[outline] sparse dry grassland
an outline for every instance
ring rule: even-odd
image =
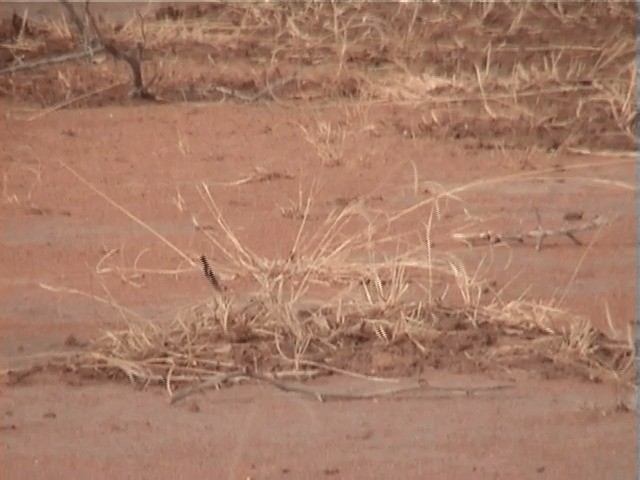
[[[621,155],[634,152],[636,115],[635,5],[623,2],[413,3],[313,3],[242,3],[140,7],[136,14],[121,21],[95,14],[95,23],[79,21],[87,38],[62,10],[44,21],[23,17],[2,23],[0,57],[0,95],[40,107],[12,112],[22,118],[39,118],[55,110],[138,101],[129,99],[135,65],[123,59],[125,55],[141,61],[141,86],[155,102],[270,102],[311,111],[326,105],[348,104],[352,118],[333,124],[311,114],[312,122],[299,126],[301,134],[326,168],[350,162],[344,151],[350,130],[367,127],[367,109],[389,104],[408,113],[403,122],[389,126],[408,138],[467,139],[478,148],[496,149],[535,148],[548,152],[606,151]],[[559,297],[546,303],[504,298],[453,254],[431,247],[432,225],[441,219],[440,204],[458,196],[481,181],[452,190],[443,189],[403,210],[379,212],[361,202],[349,203],[312,222],[308,218],[317,197],[313,187],[281,212],[300,224],[287,256],[268,259],[242,243],[229,225],[205,182],[197,190],[215,228],[198,228],[220,255],[209,276],[224,287],[213,291],[210,302],[193,307],[168,324],[160,325],[128,315],[127,327],[110,330],[84,351],[62,361],[62,367],[84,374],[126,375],[134,383],[163,382],[169,390],[217,375],[245,373],[302,378],[328,371],[366,375],[382,354],[387,355],[386,375],[412,374],[427,366],[464,371],[521,368],[627,382],[633,373],[632,332],[624,332],[625,341],[611,339],[559,305]],[[88,187],[156,236],[194,269],[202,265],[64,163],[80,188]],[[410,229],[400,221],[419,210],[426,213]],[[245,283],[242,293],[223,286],[240,278]],[[58,62],[62,55],[77,54],[85,60]],[[266,180],[257,174],[240,182]]]
[[[415,110],[415,120],[404,127],[408,134],[461,138],[468,136],[504,146],[539,144],[554,150],[561,148],[635,149],[635,5],[631,2],[490,2],[394,3],[312,2],[304,4],[252,3],[163,6],[141,6],[128,18],[115,21],[105,14],[96,20],[105,42],[141,59],[144,84],[164,101],[272,101],[288,103],[356,102],[363,104],[391,103]],[[28,99],[45,107],[95,105],[124,102],[132,86],[128,64],[101,53],[92,56],[89,62],[67,62],[36,69],[29,68],[30,62],[73,52],[84,53],[83,38],[96,48],[95,36],[87,23],[83,37],[62,9],[42,22],[32,21],[27,17],[3,21],[0,69],[13,69],[17,74],[0,76],[0,92],[7,97]],[[76,6],[79,18],[84,18],[82,7]]]

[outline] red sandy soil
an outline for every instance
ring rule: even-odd
[[[548,153],[544,147],[496,149],[474,138],[441,138],[412,134],[417,114],[410,108],[380,105],[363,110],[344,102],[330,106],[298,108],[265,103],[249,105],[191,103],[166,105],[136,103],[50,112],[33,111],[15,100],[0,103],[0,166],[3,174],[1,271],[0,350],[3,368],[23,367],[44,352],[76,348],[119,323],[118,312],[89,298],[42,289],[41,284],[107,297],[159,323],[175,317],[177,311],[208,299],[211,289],[196,269],[175,275],[148,274],[128,281],[116,273],[95,271],[106,252],[120,249],[107,266],[131,267],[140,253],[138,267],[155,270],[188,267],[174,252],[80,182],[59,161],[65,162],[107,195],[195,258],[204,252],[216,263],[220,257],[191,221],[192,214],[203,224],[211,221],[195,186],[207,182],[225,217],[242,242],[266,257],[287,256],[300,222],[282,213],[317,181],[311,218],[321,218],[334,208],[358,199],[375,211],[397,212],[430,197],[434,190],[485,180],[442,206],[443,214],[432,230],[434,249],[461,257],[471,273],[481,264],[481,273],[505,299],[563,299],[561,307],[586,317],[610,337],[625,338],[635,327],[636,263],[635,167],[632,158]],[[575,478],[635,478],[636,427],[631,389],[605,379],[594,383],[572,375],[549,375],[533,364],[529,368],[462,374],[426,368],[419,376],[433,385],[482,385],[511,380],[514,388],[472,396],[439,396],[428,390],[372,400],[319,403],[263,385],[245,385],[197,395],[171,406],[166,392],[156,386],[140,392],[128,385],[48,373],[29,377],[14,385],[3,385],[0,402],[1,478]],[[476,221],[467,231],[512,232],[537,227],[536,209],[547,229],[567,225],[566,214],[581,212],[584,221],[599,215],[614,220],[600,231],[579,232],[581,247],[565,237],[549,237],[537,252],[534,243],[469,247],[452,238],[471,215]],[[324,164],[299,127],[312,129],[322,121],[345,126],[348,135],[340,159]],[[331,390],[354,386],[352,380],[329,376],[311,383]],[[413,227],[428,220],[430,206],[399,219],[400,226]],[[256,167],[271,175],[263,181],[230,185],[254,174]],[[518,181],[487,182],[508,175],[519,175]]]

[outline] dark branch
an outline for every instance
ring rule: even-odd
[[[84,46],[88,45],[89,41],[88,35],[86,31],[85,27],[75,11],[75,10],[71,4],[68,0],[58,0],[64,8],[65,8],[70,19],[74,24],[79,33],[83,40]]]
[[[89,3],[87,2],[85,9],[91,25],[95,33],[98,37],[105,50],[117,60],[124,60],[129,64],[132,74],[134,86],[134,90],[131,97],[149,100],[156,100],[155,95],[148,91],[143,82],[140,60],[143,48],[142,44],[137,44],[137,56],[128,52],[126,52],[119,48],[113,40],[106,40],[98,26],[92,14],[89,9]]]

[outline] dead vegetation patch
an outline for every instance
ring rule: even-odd
[[[119,310],[128,317],[124,326],[110,330],[76,354],[67,356],[54,368],[82,378],[126,378],[135,385],[164,384],[172,398],[181,398],[205,386],[219,388],[248,378],[270,383],[281,390],[308,394],[319,399],[346,398],[345,394],[321,393],[283,381],[289,379],[302,380],[323,374],[338,373],[378,380],[419,376],[426,367],[458,372],[488,372],[509,377],[510,372],[523,370],[549,378],[576,377],[594,381],[612,380],[626,383],[632,379],[634,354],[631,333],[626,341],[614,340],[593,328],[588,321],[554,305],[520,299],[506,302],[490,290],[476,272],[470,275],[461,261],[447,252],[434,252],[426,238],[416,241],[415,232],[391,232],[389,215],[377,216],[358,203],[334,210],[323,222],[308,223],[314,191],[308,197],[289,254],[283,258],[267,259],[242,244],[229,226],[205,183],[198,190],[209,214],[205,221],[214,228],[196,230],[209,239],[219,258],[215,263],[201,256],[202,278],[213,286],[211,300],[183,311],[167,325],[129,316],[125,308]],[[423,387],[421,383],[383,391],[380,396]],[[12,373],[14,381],[18,382],[34,370]],[[157,236],[161,236],[138,218],[131,218]],[[247,287],[241,291],[234,288],[234,278]],[[370,391],[349,398],[373,398]],[[421,226],[428,231],[431,221]],[[194,217],[195,227],[202,221]],[[396,219],[407,211],[397,212]]]
[[[441,369],[458,373],[491,372],[508,375],[511,370],[523,370],[549,378],[579,378],[598,382],[613,378],[624,382],[629,381],[633,363],[631,343],[611,340],[590,326],[586,320],[573,318],[570,314],[523,301],[517,307],[495,304],[485,308],[448,308],[424,305],[419,302],[401,302],[393,308],[367,305],[326,305],[318,308],[297,310],[290,303],[278,304],[261,292],[248,302],[235,304],[229,299],[217,299],[195,308],[169,325],[133,323],[125,328],[108,332],[89,347],[87,351],[66,364],[65,368],[93,377],[103,375],[108,378],[127,377],[132,383],[140,385],[170,382],[174,385],[198,383],[213,375],[237,372],[299,378],[331,373],[343,373],[387,378],[417,376],[427,368]],[[553,329],[545,325],[561,319],[566,328]],[[507,319],[504,310],[514,310]]]
[[[149,91],[149,97],[170,101],[309,102],[362,101],[407,107],[402,131],[412,136],[434,136],[469,141],[488,148],[537,144],[553,150],[564,147],[621,150],[635,150],[635,4],[631,2],[561,2],[379,3],[236,3],[142,7],[126,22],[97,17],[96,26],[102,45],[117,48],[109,58],[101,48],[84,55],[90,46],[61,8],[59,15],[37,23],[26,14],[5,19],[0,27],[0,96],[37,102],[45,107],[98,105],[125,102],[132,82],[126,64],[117,60],[129,56],[139,63],[147,84],[136,81],[135,91]],[[52,62],[61,55],[75,52],[92,63],[79,64],[77,60]]]

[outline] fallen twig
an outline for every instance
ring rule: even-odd
[[[95,45],[83,50],[45,58],[42,58],[30,61],[17,63],[0,70],[0,74],[9,74],[24,70],[34,69],[43,66],[47,66],[74,60],[78,60],[93,56],[104,51],[104,47],[100,45]]]
[[[218,185],[225,186],[238,186],[253,183],[259,183],[282,179],[293,179],[294,176],[286,172],[268,172],[259,167],[255,167],[253,174],[239,180],[231,182],[214,182]]]
[[[636,158],[638,154],[636,151],[597,150],[592,150],[584,148],[580,148],[568,147],[567,152],[579,155],[598,156],[610,157],[619,158]]]
[[[450,387],[432,386],[422,382],[415,382],[408,385],[394,387],[377,391],[356,393],[344,392],[331,392],[321,391],[299,385],[293,385],[268,376],[240,371],[216,375],[191,388],[178,393],[171,397],[170,403],[173,404],[189,396],[210,388],[219,388],[226,382],[244,379],[251,379],[267,383],[282,391],[290,393],[297,393],[311,397],[321,402],[333,400],[363,400],[379,398],[412,391],[423,390],[463,394],[472,394],[477,392],[501,390],[514,387],[510,384],[503,384],[475,387]]]
[[[269,95],[275,100],[276,100],[274,89],[280,88],[297,79],[297,73],[289,77],[275,81],[272,85],[268,83],[264,88],[253,94],[250,94],[234,89],[222,86],[216,86],[211,89],[226,96],[231,96],[248,103],[252,103],[255,102],[264,96]]]
[[[594,220],[577,225],[555,229],[546,229],[542,226],[538,216],[538,226],[532,230],[514,233],[499,233],[489,230],[484,232],[472,233],[468,234],[464,233],[455,233],[451,236],[455,239],[462,241],[472,246],[482,243],[494,244],[501,243],[524,243],[526,239],[536,239],[536,250],[540,251],[544,238],[554,236],[566,236],[577,245],[582,245],[581,241],[575,237],[576,233],[601,227],[608,223],[606,218],[598,216]]]
[[[66,107],[74,103],[82,100],[91,96],[96,95],[123,85],[125,84],[121,82],[117,82],[90,92],[80,95],[76,97],[66,99],[31,116],[26,119],[26,121],[32,121],[42,117],[56,111]]]

